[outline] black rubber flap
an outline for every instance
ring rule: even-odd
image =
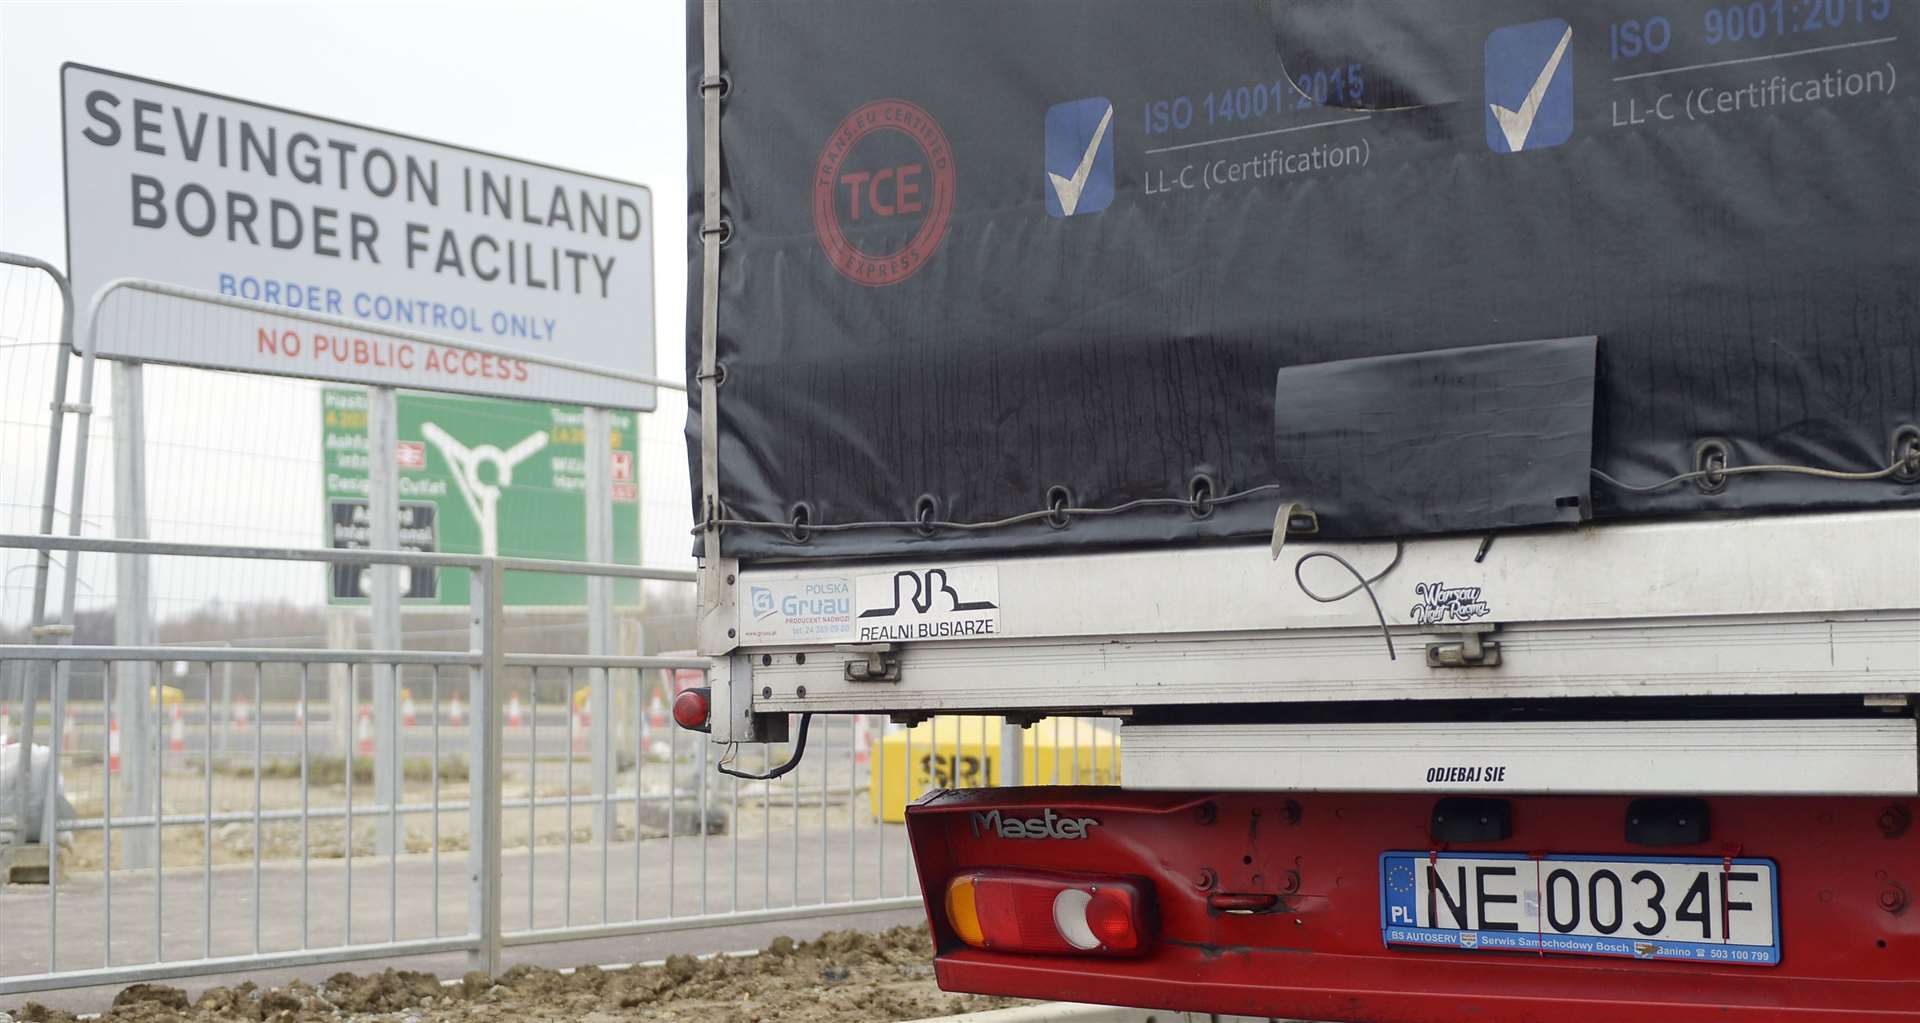
[[[1380,537],[1483,530],[1581,521],[1587,514],[1592,453],[1597,338],[1587,337],[1481,346],[1345,360],[1284,368],[1276,374],[1274,470],[1284,498],[1301,502],[1319,516],[1321,537]]]

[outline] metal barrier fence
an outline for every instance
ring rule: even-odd
[[[473,968],[498,973],[504,947],[916,906],[920,897],[897,808],[926,788],[993,785],[1001,731],[999,719],[940,719],[907,729],[840,715],[816,721],[804,764],[774,783],[718,776],[705,737],[679,734],[663,716],[678,674],[705,670],[699,657],[511,653],[506,649],[502,587],[508,573],[532,572],[690,583],[692,571],[458,555],[224,546],[0,534],[0,549],[426,567],[468,573],[472,596],[465,650],[0,645],[0,669],[26,672],[29,715],[41,715],[50,768],[30,775],[43,797],[49,883],[0,888],[0,993],[421,954],[465,951]],[[1107,723],[1051,719],[1028,731],[1022,755],[1030,782],[1116,782],[1118,738]],[[394,799],[367,798],[361,760],[327,755],[333,703],[319,694],[344,671],[352,680],[346,708],[364,742],[391,742],[407,770]],[[366,736],[372,673],[391,669],[412,709],[388,708],[389,735]],[[594,758],[578,692],[604,678],[613,720],[602,756]],[[145,705],[147,747],[117,749],[117,714]],[[150,799],[134,807],[114,797],[130,773],[151,770]],[[85,668],[98,670],[97,701],[69,698]],[[790,751],[778,746],[745,751],[746,766],[781,763]],[[151,681],[148,700],[117,700],[124,687]],[[245,724],[228,717],[236,693],[249,711]],[[16,837],[36,822],[12,821]]]

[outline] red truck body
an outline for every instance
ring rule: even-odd
[[[1457,1023],[1461,1021],[1584,1023],[1710,1019],[1735,1021],[1920,1019],[1920,912],[1909,904],[1920,878],[1920,839],[1906,802],[1855,798],[1722,798],[1706,801],[1713,837],[1701,845],[1650,848],[1623,840],[1630,799],[1622,797],[1513,798],[1510,838],[1463,847],[1431,838],[1435,797],[1425,795],[1136,793],[1104,788],[1072,787],[936,792],[908,809],[909,830],[938,950],[936,976],[950,990],[1246,1015],[1392,1023]],[[1384,850],[1466,850],[1519,855],[1536,864],[1547,853],[1772,860],[1780,874],[1778,915],[1785,936],[1778,965],[1654,961],[1532,953],[1392,948],[1384,944],[1378,863]],[[1146,877],[1157,897],[1158,926],[1147,955],[1128,958],[1022,955],[971,947],[958,938],[941,899],[952,879],[983,867]],[[1083,838],[1009,838],[981,821],[1043,818],[1091,819]]]

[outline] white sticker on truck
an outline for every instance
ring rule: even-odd
[[[747,580],[740,610],[740,640],[743,645],[846,642],[854,636],[853,586],[844,576],[766,580]]]
[[[857,636],[858,642],[897,642],[901,641],[987,638],[998,635],[1000,618],[997,568],[990,566],[958,566],[899,570],[882,574],[864,575],[856,578]]]

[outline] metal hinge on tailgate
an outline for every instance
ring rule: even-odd
[[[1462,626],[1448,631],[1458,633],[1461,638],[1457,641],[1440,641],[1426,644],[1426,664],[1432,668],[1498,667],[1502,661],[1500,643],[1484,639],[1499,627],[1492,623]]]
[[[863,655],[858,660],[844,661],[843,676],[847,682],[900,682],[900,662],[892,644],[888,643],[839,645],[834,648],[837,652]]]

